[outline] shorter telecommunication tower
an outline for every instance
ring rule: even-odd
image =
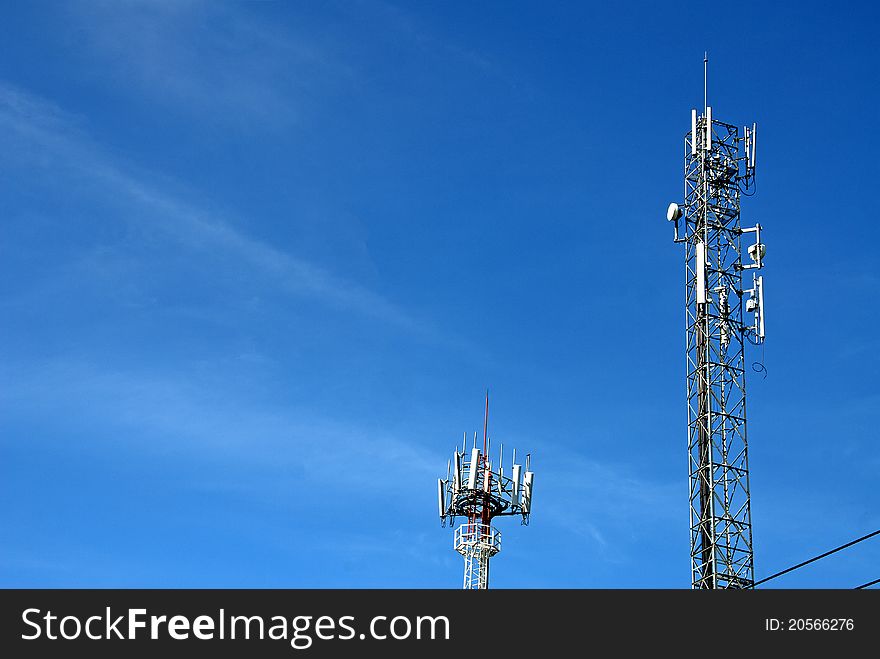
[[[534,475],[530,468],[530,454],[526,455],[524,464],[516,463],[516,450],[513,451],[510,476],[505,475],[503,464],[503,444],[499,450],[497,464],[493,464],[489,457],[490,441],[488,435],[488,396],[487,392],[482,451],[477,445],[477,433],[474,433],[473,444],[469,456],[466,449],[467,437],[465,433],[461,451],[456,448],[452,461],[448,462],[446,479],[438,478],[438,506],[442,525],[454,525],[456,516],[462,516],[467,520],[454,531],[454,548],[465,558],[463,589],[488,589],[489,559],[501,550],[501,533],[491,525],[493,517],[507,515],[521,515],[523,524],[528,525],[531,508]]]

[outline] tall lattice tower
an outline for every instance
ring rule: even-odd
[[[712,118],[712,108],[705,104],[703,114],[691,110],[691,130],[684,136],[684,202],[670,204],[666,218],[675,224],[674,242],[685,244],[686,280],[686,329],[690,522],[692,588],[752,588],[754,575],[746,422],[745,343],[761,344],[764,339],[763,278],[755,273],[762,268],[765,253],[760,224],[744,229],[740,222],[740,198],[754,193],[756,125],[742,129]],[[749,289],[743,289],[743,272],[753,270]],[[748,240],[748,262],[743,261],[742,244]]]
[[[470,454],[467,453],[467,437],[465,433],[460,453],[457,447],[452,460],[448,462],[446,479],[438,478],[438,506],[442,525],[454,525],[456,516],[467,519],[454,532],[454,547],[464,558],[464,589],[487,589],[489,582],[489,559],[501,550],[501,533],[491,525],[494,517],[506,515],[520,515],[524,524],[528,524],[531,508],[534,475],[530,468],[530,454],[526,454],[524,465],[516,463],[516,452],[514,448],[510,476],[505,475],[503,464],[503,446],[499,449],[497,465],[490,461],[490,440],[488,434],[488,396],[487,392],[482,449],[477,445],[477,436],[475,432]]]

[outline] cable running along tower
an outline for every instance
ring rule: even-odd
[[[756,123],[740,132],[737,126],[714,119],[707,103],[702,114],[691,111],[691,129],[684,137],[684,202],[670,204],[666,218],[674,224],[674,242],[685,245],[686,285],[686,342],[691,562],[693,588],[752,588],[754,583],[753,546],[750,508],[744,348],[746,342],[758,345],[764,342],[763,277],[756,274],[763,266],[765,251],[760,223],[748,228],[741,227],[740,198],[755,193]],[[751,275],[744,290],[744,271],[751,270]],[[743,258],[743,243],[747,243],[747,263]],[[762,370],[756,361],[752,367]]]
[[[456,528],[454,535],[454,547],[464,558],[464,589],[487,589],[489,581],[489,559],[501,550],[501,533],[491,525],[494,517],[508,515],[520,515],[524,524],[528,524],[530,516],[534,475],[530,468],[530,454],[526,455],[524,465],[516,462],[516,450],[513,451],[510,476],[506,476],[503,465],[503,444],[499,449],[497,465],[490,461],[490,440],[488,434],[488,396],[487,392],[482,449],[477,445],[477,432],[474,433],[472,448],[468,456],[466,432],[460,450],[456,448],[452,460],[448,462],[446,479],[438,478],[438,506],[442,525],[454,526],[456,517],[464,517],[466,521]]]

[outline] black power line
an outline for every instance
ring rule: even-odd
[[[875,584],[880,583],[880,579],[876,579],[876,580],[866,583],[856,587],[855,589],[864,589],[870,586]]]
[[[880,528],[878,530],[817,556],[758,581],[753,584],[753,587],[788,573],[823,558],[875,536],[880,534]],[[862,588],[876,582],[872,582],[858,588]]]

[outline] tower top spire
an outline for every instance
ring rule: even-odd
[[[708,52],[704,50],[704,61],[703,59],[704,67],[704,111],[707,111],[708,106],[707,93],[708,64]]]

